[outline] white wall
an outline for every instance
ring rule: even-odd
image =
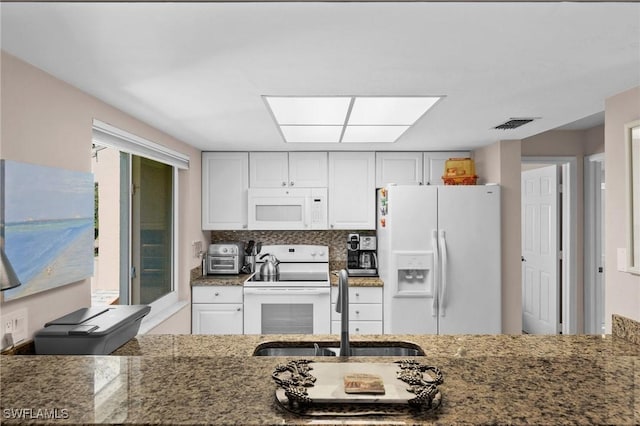
[[[640,276],[618,271],[617,267],[617,248],[625,248],[627,235],[630,231],[625,220],[627,204],[626,196],[625,169],[624,125],[640,118],[640,86],[611,97],[605,100],[605,159],[606,175],[605,208],[605,275],[605,326],[606,332],[611,333],[611,315],[615,313],[640,322]]]
[[[199,265],[199,260],[192,256],[191,241],[207,241],[200,228],[200,202],[201,172],[200,151],[157,130],[3,51],[1,61],[1,103],[0,158],[84,172],[91,172],[91,144],[92,122],[95,118],[190,156],[191,160],[191,170],[180,172],[179,229],[179,287],[182,300],[190,300],[189,270]],[[90,280],[86,280],[13,301],[1,302],[2,315],[23,307],[28,309],[29,336],[43,326],[45,322],[77,309],[90,306]],[[167,323],[162,324],[163,329],[176,333],[190,333],[189,315],[173,315]]]
[[[110,148],[106,148],[99,151],[91,162],[95,181],[99,183],[99,195],[98,218],[99,222],[98,251],[92,284],[94,290],[110,290],[119,291],[120,269],[119,265],[120,261],[120,154],[118,150]]]

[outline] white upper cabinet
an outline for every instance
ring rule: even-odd
[[[328,183],[328,152],[289,152],[289,180],[290,186],[303,187],[327,187]]]
[[[248,152],[202,152],[202,230],[238,230],[247,228],[248,201],[249,161]]]
[[[449,158],[463,158],[470,157],[470,152],[466,151],[454,151],[450,152],[425,152],[423,164],[424,166],[424,174],[423,183],[426,185],[444,185],[442,178],[444,173],[445,163]]]
[[[418,185],[423,183],[423,152],[376,152],[376,188],[384,187],[389,184],[413,184]]]
[[[329,205],[329,224],[331,229],[345,229],[358,230],[375,229],[376,222],[375,189],[375,152],[329,152],[329,185],[328,189]]]
[[[249,156],[250,160],[250,187],[257,188],[300,187],[327,187],[327,152],[251,152]]]
[[[249,152],[250,178],[250,187],[255,188],[263,188],[284,187],[288,186],[288,152]]]

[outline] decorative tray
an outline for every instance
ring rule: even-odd
[[[327,415],[349,415],[394,414],[394,407],[400,414],[408,408],[420,410],[431,410],[437,408],[441,401],[441,394],[437,386],[443,382],[443,375],[437,367],[423,365],[413,360],[404,360],[391,363],[343,363],[315,362],[301,359],[277,365],[272,377],[278,386],[276,390],[276,399],[285,409],[300,414]],[[372,376],[376,376],[377,381],[369,393],[367,388],[370,384],[358,383],[366,389],[347,394],[348,382],[345,378]],[[382,381],[383,391],[378,387]]]

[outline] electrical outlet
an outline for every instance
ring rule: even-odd
[[[22,308],[1,316],[1,325],[0,348],[3,349],[27,339],[28,335],[28,312],[26,308]]]
[[[193,252],[193,256],[196,258],[200,258],[200,257],[202,253],[202,241],[194,241],[192,242]]]
[[[28,319],[27,310],[28,309],[25,308],[15,311],[13,327],[13,339],[15,343],[17,343],[27,339],[28,335]]]

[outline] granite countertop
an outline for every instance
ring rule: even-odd
[[[240,274],[238,275],[210,275],[206,276],[198,275],[191,278],[191,286],[241,286],[254,275],[252,274]],[[349,277],[349,285],[352,287],[379,287],[383,286],[383,281],[378,277]],[[330,275],[331,286],[337,286],[338,282],[338,277],[332,273]]]
[[[353,341],[410,341],[422,347],[428,356],[417,359],[422,363],[439,367],[444,375],[441,406],[435,411],[409,412],[371,417],[303,417],[285,410],[276,403],[271,375],[276,365],[295,358],[250,356],[258,344],[269,341],[289,341],[337,342],[339,336],[253,335],[236,336],[144,335],[132,340],[109,356],[3,356],[1,366],[2,394],[0,404],[3,422],[16,424],[33,419],[45,423],[42,413],[57,414],[49,423],[198,424],[396,424],[640,424],[640,346],[618,336],[515,336],[511,335],[475,336],[378,335],[374,336],[353,336]],[[397,357],[353,357],[347,358],[309,357],[315,362],[394,362]]]
[[[211,275],[201,276],[192,277],[191,282],[191,286],[243,286],[245,282],[253,276],[253,274],[238,274],[234,275]]]
[[[349,277],[349,287],[383,287],[383,280],[379,277]],[[330,282],[332,286],[338,286],[338,280],[337,271],[332,271],[330,275]]]

